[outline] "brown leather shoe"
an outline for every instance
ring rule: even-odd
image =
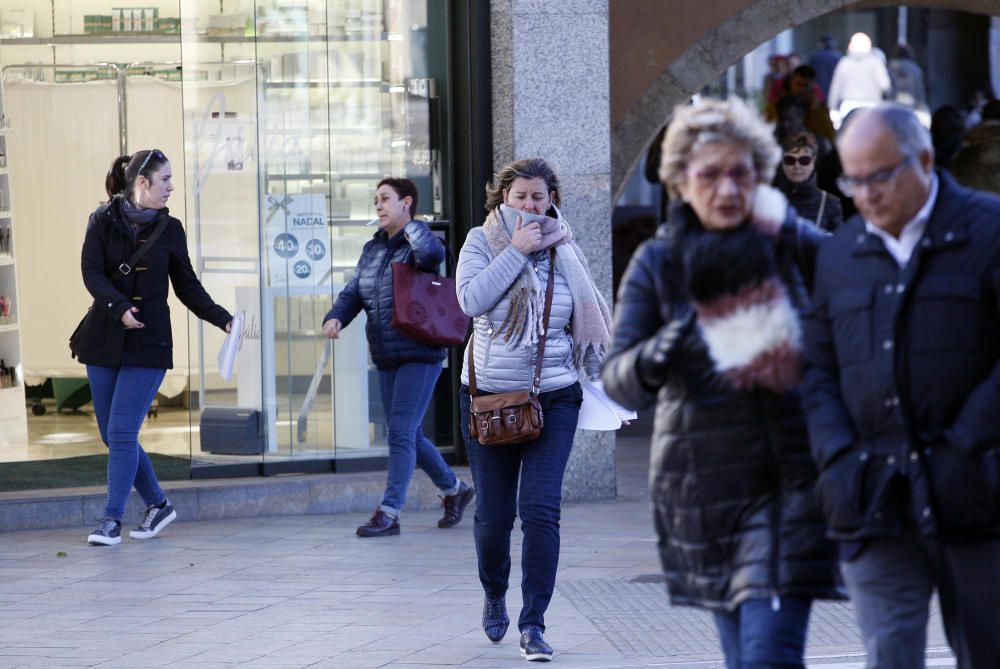
[[[438,528],[449,528],[455,526],[461,521],[465,509],[475,495],[475,490],[463,482],[460,482],[459,489],[455,494],[443,497],[442,504],[444,511],[443,517],[438,522]]]
[[[361,537],[372,537],[398,535],[400,532],[399,520],[378,509],[367,523],[357,528],[356,534]]]

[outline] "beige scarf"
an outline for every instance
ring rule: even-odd
[[[574,364],[581,370],[587,352],[593,350],[602,361],[609,343],[612,320],[609,308],[594,284],[587,261],[580,247],[573,241],[570,227],[560,215],[558,219],[546,218],[542,223],[542,247],[538,250],[556,249],[556,265],[567,281],[573,301],[573,309],[570,326],[574,344]],[[527,347],[536,347],[543,327],[544,303],[544,289],[529,263],[508,290],[511,297],[509,311],[494,337],[503,336],[505,343]],[[489,213],[483,226],[485,236],[494,258],[511,244],[511,236],[499,212],[498,208]]]

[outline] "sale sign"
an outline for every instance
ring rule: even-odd
[[[326,199],[323,194],[302,194],[284,195],[267,195],[265,204],[267,221],[266,226],[268,250],[267,254],[269,283],[271,287],[291,285],[314,286],[327,276],[330,265],[329,248],[330,237],[327,222]]]

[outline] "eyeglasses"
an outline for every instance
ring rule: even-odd
[[[814,161],[814,157],[810,155],[795,156],[786,153],[783,157],[783,163],[787,166],[793,166],[797,163],[799,165],[804,167],[809,165]]]
[[[699,181],[700,185],[707,188],[713,188],[717,187],[723,177],[730,178],[740,187],[749,187],[755,184],[756,176],[756,169],[744,165],[741,165],[725,170],[717,168],[707,168],[699,171],[694,174],[695,178]]]
[[[912,156],[903,159],[897,165],[879,170],[864,178],[857,178],[844,175],[837,178],[836,182],[841,192],[850,197],[855,196],[861,187],[884,189],[892,182],[909,166],[913,159]]]
[[[142,173],[149,161],[151,157],[155,154],[162,157],[162,153],[158,149],[154,149],[149,151],[144,159],[135,175],[138,176]]]

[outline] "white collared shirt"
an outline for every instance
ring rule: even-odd
[[[897,262],[901,268],[906,266],[914,250],[925,232],[936,198],[938,190],[938,178],[936,174],[931,172],[930,185],[927,199],[915,216],[902,229],[898,238],[872,224],[868,220],[864,221],[867,232],[881,238],[887,250]]]

